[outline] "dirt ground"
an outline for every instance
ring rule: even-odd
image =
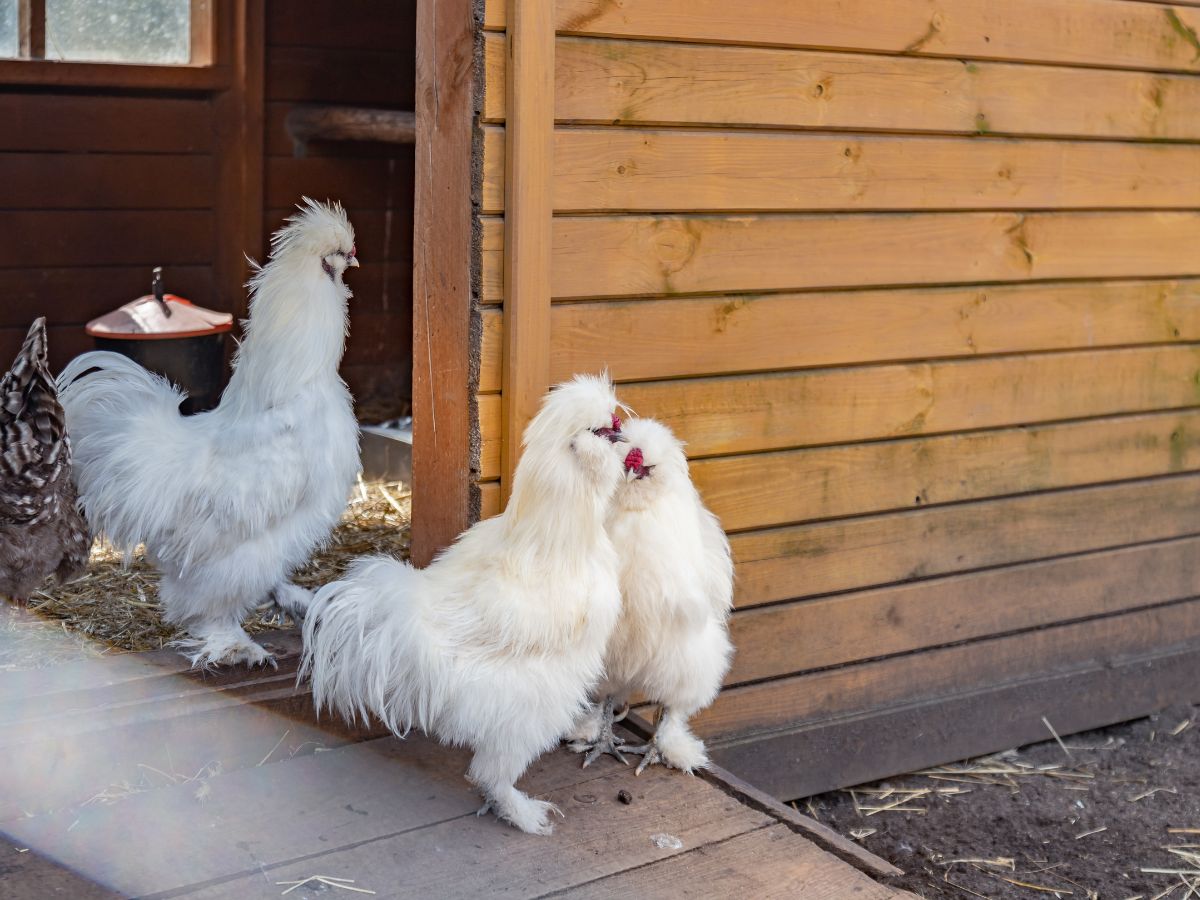
[[[890,883],[926,898],[1039,898],[1070,897],[1091,900],[1177,900],[1200,895],[1200,708],[1181,707],[1147,718],[1063,739],[1064,747],[1052,740],[989,757],[797,801],[796,807],[854,839],[908,873]]]

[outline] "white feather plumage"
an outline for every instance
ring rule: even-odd
[[[505,513],[474,525],[424,571],[385,557],[358,560],[344,579],[319,590],[305,624],[305,654],[300,677],[311,675],[317,709],[331,708],[352,721],[374,714],[399,735],[416,726],[445,742],[475,750],[468,776],[498,815],[527,832],[549,834],[551,805],[520,793],[513,785],[534,758],[551,747],[584,709],[590,689],[600,677],[603,651],[618,614],[617,560],[603,525],[608,503],[620,477],[623,456],[603,434],[617,401],[606,378],[580,377],[551,391],[525,433],[525,447]]]
[[[337,372],[346,337],[348,290],[341,279],[345,268],[355,265],[353,230],[339,205],[321,205],[306,198],[304,207],[272,238],[271,259],[252,276],[249,316],[231,380],[217,409],[189,417],[180,416],[181,391],[122,355],[98,350],[74,359],[59,376],[62,401],[75,445],[75,474],[91,527],[128,552],[141,542],[162,574],[161,595],[166,620],[185,627],[192,640],[181,642],[194,664],[268,661],[270,655],[247,636],[240,623],[252,608],[269,600],[292,614],[302,613],[309,595],[287,579],[330,534],[343,509],[359,466],[358,435],[349,393]]]
[[[732,605],[733,569],[728,541],[716,517],[706,509],[690,477],[683,446],[665,425],[650,419],[631,419],[624,428],[631,447],[641,450],[644,475],[630,468],[617,489],[606,526],[620,561],[622,612],[605,654],[605,674],[597,695],[611,697],[618,708],[635,692],[661,705],[662,715],[653,742],[637,752],[646,752],[649,763],[658,760],[688,772],[708,764],[704,744],[689,731],[688,719],[715,699],[733,655],[726,622]],[[579,749],[597,740],[605,724],[602,711],[593,706],[571,735]]]

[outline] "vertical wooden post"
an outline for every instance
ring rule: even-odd
[[[246,314],[247,302],[244,284],[249,274],[245,254],[261,260],[264,247],[264,97],[265,65],[265,0],[236,0],[229,4],[220,4],[221,14],[212,24],[222,36],[222,61],[231,67],[233,78],[230,88],[217,96],[213,102],[218,138],[218,178],[219,194],[216,204],[216,299],[240,317]]]
[[[507,26],[508,32],[505,201],[504,299],[504,344],[502,390],[502,437],[501,492],[506,503],[519,457],[523,432],[549,385],[553,158],[554,102],[555,4],[546,0],[508,0]]]
[[[414,564],[424,565],[471,523],[473,489],[471,427],[472,278],[474,213],[471,195],[474,169],[473,138],[475,131],[475,26],[473,0],[418,0],[416,55],[416,139],[413,322],[413,519],[411,553]]]

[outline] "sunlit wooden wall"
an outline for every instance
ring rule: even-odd
[[[1043,715],[1064,731],[1120,719],[1198,692],[1194,677],[1200,634],[1200,460],[1200,4],[1112,0],[744,0],[557,0],[549,330],[550,381],[608,366],[629,406],[667,421],[688,443],[695,482],[730,533],[738,564],[735,663],[725,693],[696,723],[723,761],[786,797],[1046,737]],[[487,3],[482,199],[484,336],[479,394],[485,512],[498,509],[502,406],[506,10],[501,0]]]

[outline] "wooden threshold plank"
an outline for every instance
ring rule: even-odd
[[[697,848],[679,856],[590,882],[554,895],[572,900],[607,900],[614,897],[635,896],[662,897],[724,897],[749,896],[759,900],[830,900],[852,896],[861,900],[886,900],[913,895],[887,888],[826,853],[781,824],[752,831],[715,844]]]

